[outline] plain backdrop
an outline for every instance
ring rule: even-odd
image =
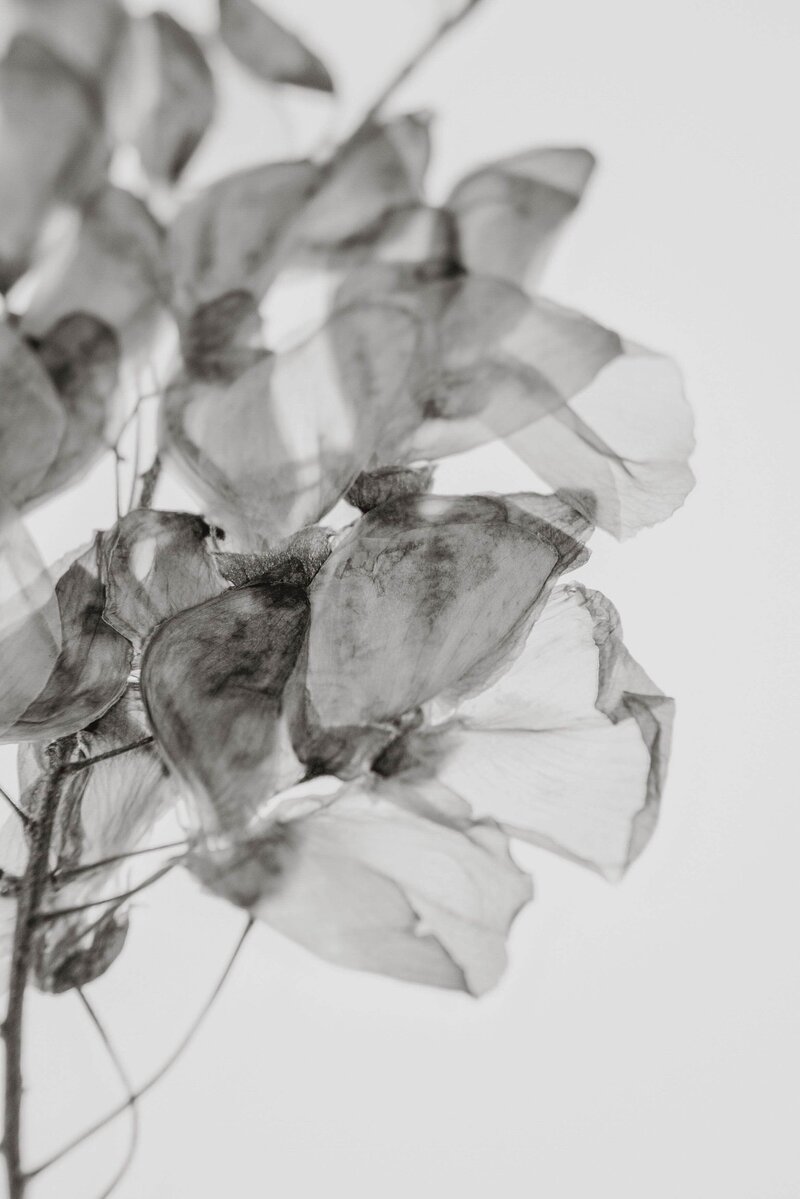
[[[601,536],[582,578],[610,595],[620,609],[630,649],[678,704],[675,750],[660,826],[648,851],[619,887],[530,848],[518,854],[534,873],[537,898],[514,926],[509,970],[498,990],[479,1002],[346,971],[321,963],[263,928],[254,935],[206,1026],[176,1070],[143,1101],[140,1149],[118,1199],[306,1199],[317,1194],[346,1199],[485,1199],[799,1199],[800,1040],[798,706],[798,402],[796,358],[799,266],[797,133],[800,8],[793,0],[558,0],[487,0],[413,78],[393,106],[435,110],[434,195],[471,165],[536,144],[587,144],[601,160],[597,175],[547,274],[545,291],[679,360],[698,417],[697,490],[674,520],[621,545]],[[129,945],[109,974],[89,990],[134,1078],[143,1080],[173,1046],[212,986],[240,930],[242,917],[176,875],[137,902]],[[120,1092],[106,1057],[76,1000],[35,996],[27,1025],[27,1151],[33,1162],[117,1102]],[[437,0],[276,0],[272,11],[289,19],[332,64],[343,94],[340,128],[354,122],[392,69],[438,17]],[[227,117],[197,160],[196,182],[233,166],[291,152],[331,118],[311,101],[301,116],[233,71],[225,86]],[[31,525],[50,558],[112,519],[109,466],[35,515]],[[128,1128],[124,1119],[37,1184],[34,1199],[93,1199],[124,1155]],[[463,491],[531,486],[526,470],[496,446],[445,464],[439,482]],[[172,9],[201,29],[208,5],[186,0]]]

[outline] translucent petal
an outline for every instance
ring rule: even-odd
[[[160,748],[185,788],[195,820],[206,833],[244,829],[261,805],[274,793],[296,782],[304,774],[291,749],[283,708],[283,693],[296,662],[308,623],[308,601],[304,590],[286,585],[255,584],[225,593],[164,622],[152,636],[143,654],[141,682],[146,709]]]
[[[294,84],[298,86],[329,92],[333,92],[333,83],[324,63],[301,42],[299,38],[277,22],[252,0],[219,0],[220,24],[220,35],[228,48],[243,65],[266,81]]]
[[[481,994],[495,985],[506,965],[505,940],[514,917],[531,896],[530,880],[513,864],[504,837],[490,825],[455,826],[417,810],[415,801],[406,802],[405,788],[393,784],[370,791],[356,787],[345,789],[331,801],[276,809],[273,821],[260,840],[195,861],[193,871],[215,892],[243,906],[273,928],[333,963],[409,981]]]
[[[101,80],[111,64],[117,44],[126,24],[127,16],[123,7],[115,0],[10,0],[15,16],[15,27],[33,35],[83,76]]]
[[[44,43],[27,34],[19,34],[13,40],[0,67],[0,291],[6,291],[26,269],[45,218],[56,200],[76,200],[84,197],[101,181],[106,155],[100,107],[94,91]]]
[[[192,34],[165,12],[156,12],[144,19],[151,24],[156,38],[157,67],[154,91],[148,112],[135,140],[144,169],[154,179],[172,184],[178,179],[209,127],[215,110],[215,93],[213,77],[201,47]]]
[[[0,495],[0,675],[2,682],[0,693],[0,736],[6,733],[42,691],[50,678],[61,649],[61,619],[52,580],[15,510]]]
[[[395,720],[436,696],[465,694],[484,686],[536,616],[557,576],[580,558],[581,546],[574,538],[501,497],[406,496],[372,510],[347,533],[316,576],[310,588],[311,615],[306,682],[306,708],[309,727],[364,726]]]
[[[398,398],[412,365],[419,334],[418,322],[399,309],[376,305],[357,305],[334,314],[325,326],[300,345],[279,355],[265,355],[230,381],[184,374],[168,389],[162,412],[162,444],[165,453],[203,504],[210,518],[237,537],[238,548],[257,550],[324,516],[373,458],[379,441],[399,441],[416,422],[415,411]]]
[[[104,590],[99,577],[98,548],[94,544],[73,562],[57,582],[55,589],[62,629],[61,648],[45,686],[2,737],[4,741],[50,740],[79,731],[105,713],[123,693],[132,662],[133,649],[129,641],[103,621]],[[20,626],[15,647],[22,661],[37,651],[41,643],[41,618],[37,613]]]
[[[0,487],[11,504],[23,505],[37,492],[56,457],[66,429],[67,417],[52,380],[34,351],[8,323],[0,323]]]
[[[694,446],[692,414],[685,397],[680,374],[669,359],[626,343],[623,354],[600,371],[596,378],[567,405],[507,437],[508,445],[548,483],[557,488],[582,488],[592,493],[594,518],[599,526],[621,539],[665,519],[681,505],[695,483],[688,461]]]
[[[560,228],[578,205],[594,167],[594,158],[587,150],[573,147],[533,149],[489,164],[469,174],[457,184],[445,204],[455,214],[462,265],[470,272],[502,278],[522,286],[532,286],[537,283]]]
[[[163,303],[169,296],[169,284],[165,269],[162,231],[142,201],[123,189],[108,185],[96,192],[82,208],[80,224],[75,237],[63,253],[53,255],[43,266],[38,283],[23,318],[23,330],[38,336],[61,318],[72,313],[88,314],[113,327],[128,352],[133,352],[144,344],[148,354],[152,353],[150,340]]]
[[[106,588],[104,620],[139,648],[146,637],[167,618],[222,593],[230,585],[220,573],[208,540],[210,529],[202,518],[191,514],[137,509],[126,515],[102,539],[103,576]]]
[[[586,864],[613,878],[623,872],[644,848],[655,827],[669,753],[673,706],[625,650],[615,608],[599,593],[575,586],[557,588],[530,634],[522,653],[494,687],[460,704],[457,721],[409,735],[406,769],[435,770],[436,777],[468,802],[476,816],[494,818],[506,831]]]

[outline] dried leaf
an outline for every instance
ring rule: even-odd
[[[593,156],[585,149],[566,147],[533,149],[486,165],[469,174],[457,184],[446,202],[456,219],[461,264],[470,272],[502,278],[522,286],[534,286],[538,281],[560,228],[578,205],[595,164]]]
[[[55,589],[62,629],[61,650],[44,688],[2,737],[2,741],[50,740],[79,731],[106,712],[123,693],[132,662],[133,648],[129,642],[103,621],[104,590],[99,577],[97,548],[94,544],[73,562],[57,582]],[[35,652],[41,641],[41,621],[38,615],[30,617],[18,632],[20,657]]]
[[[496,984],[506,965],[504,942],[513,919],[531,896],[530,880],[516,867],[499,830],[485,825],[452,826],[420,808],[407,789],[394,784],[369,790],[348,786],[331,800],[280,805],[259,840],[192,859],[191,869],[210,890],[249,910],[253,915],[321,957],[342,966],[379,973],[407,981],[482,994]]]
[[[298,781],[303,772],[292,752],[283,711],[283,691],[296,663],[308,621],[308,599],[303,589],[284,585],[255,584],[225,593],[168,620],[158,628],[146,646],[142,663],[142,689],[148,716],[164,756],[184,786],[196,821],[205,833],[243,829],[265,801],[277,791]]]
[[[26,34],[15,36],[0,66],[0,291],[6,292],[27,268],[42,225],[56,200],[79,201],[99,184],[107,158],[100,102],[94,90],[45,44]]]
[[[457,696],[480,689],[497,673],[539,612],[558,574],[583,558],[579,539],[588,532],[585,523],[573,512],[571,535],[502,497],[409,496],[396,499],[368,513],[341,540],[310,586],[311,618],[305,679],[305,725],[294,729],[300,757],[314,767],[344,774],[335,732],[363,753],[350,730],[390,725],[438,695]],[[323,760],[336,751],[335,761]]]
[[[577,586],[557,587],[530,634],[523,651],[494,687],[458,704],[456,719],[409,733],[401,754],[385,764],[389,772],[412,778],[431,773],[469,803],[476,817],[493,818],[508,832],[590,866],[611,878],[619,876],[643,850],[655,827],[668,758],[673,706],[625,650],[616,611],[604,596]]]
[[[220,572],[208,541],[210,528],[201,517],[185,513],[156,511],[137,509],[124,516],[116,526],[102,537],[103,577],[106,589],[104,620],[139,648],[154,629],[167,618],[222,593],[230,585]]]
[[[330,75],[322,62],[292,33],[272,18],[253,0],[219,0],[220,36],[233,55],[247,68],[261,78],[269,82],[286,83],[327,92],[335,90]]]

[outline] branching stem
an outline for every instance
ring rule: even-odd
[[[23,1085],[21,1064],[24,1003],[33,950],[37,913],[49,872],[49,852],[67,758],[74,748],[74,737],[56,740],[48,748],[48,764],[40,807],[30,831],[30,848],[28,864],[19,889],[10,970],[7,1009],[2,1031],[5,1048],[5,1114],[3,1144],[9,1199],[24,1199],[27,1179],[22,1167],[20,1141]]]

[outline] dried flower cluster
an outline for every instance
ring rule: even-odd
[[[672,705],[624,649],[615,608],[600,594],[560,579],[584,560],[594,525],[623,537],[669,516],[690,490],[691,418],[671,363],[538,294],[538,281],[557,234],[580,200],[594,163],[585,149],[533,149],[470,172],[436,208],[425,200],[429,122],[415,113],[384,120],[380,100],[353,134],[322,160],[270,162],[229,175],[187,198],[180,177],[215,115],[214,61],[225,52],[269,84],[332,91],[331,75],[315,55],[250,0],[220,0],[216,44],[206,47],[166,13],[132,19],[116,0],[15,0],[16,31],[0,66],[0,285],[8,300],[0,331],[0,735],[19,746],[20,793],[0,830],[0,983],[9,990],[5,1148],[13,1199],[26,1185],[19,1159],[19,1031],[27,979],[51,993],[81,988],[106,970],[124,946],[130,896],[178,865],[215,894],[334,963],[481,995],[500,977],[509,926],[532,892],[508,848],[519,837],[618,877],[651,837],[667,763]],[[43,565],[23,522],[25,512],[78,480],[115,445],[132,416],[125,380],[167,348],[177,360],[159,402],[158,453],[125,515],[53,569]],[[553,492],[446,496],[435,493],[435,460],[501,438]],[[262,315],[288,277],[315,287],[322,319],[271,346]],[[162,463],[195,496],[202,515],[151,507]],[[179,852],[155,851],[159,821],[177,813],[186,839]],[[110,182],[120,153],[137,155],[141,195]],[[318,524],[341,499],[352,507],[344,529]]]

